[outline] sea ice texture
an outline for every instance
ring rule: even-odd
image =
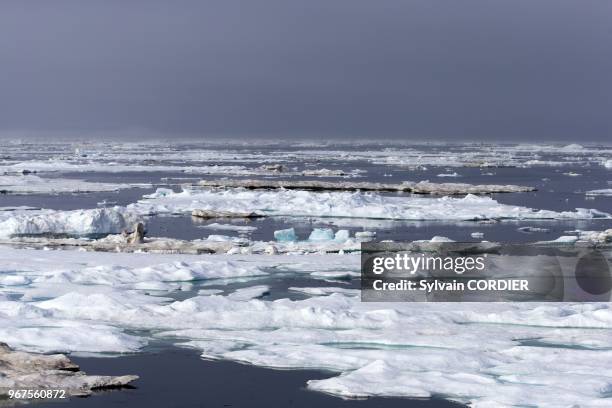
[[[587,191],[586,194],[588,196],[612,196],[612,189],[597,189],[599,190],[595,190]]]
[[[385,396],[425,397],[437,395],[478,406],[609,406],[612,383],[612,306],[608,303],[572,304],[516,303],[362,303],[356,290],[347,289],[343,280],[321,286],[321,279],[359,277],[359,257],[350,255],[204,256],[42,251],[0,248],[0,274],[11,286],[0,285],[0,339],[17,349],[46,352],[69,351],[108,352],[138,351],[151,338],[159,337],[201,350],[203,357],[229,360],[268,367],[329,369],[328,378],[309,381],[308,388],[346,397]],[[261,280],[275,273],[311,280],[312,284],[282,292]],[[200,281],[229,287],[223,292],[190,288]],[[301,294],[301,300],[293,300],[289,293]]]
[[[140,202],[128,205],[128,210],[142,214],[187,213],[198,210],[238,213],[250,213],[255,212],[271,216],[320,217],[408,220],[448,220],[459,221],[463,220],[506,219],[586,219],[611,216],[598,210],[578,208],[574,211],[559,212],[547,210],[538,210],[520,206],[502,204],[490,197],[469,195],[462,198],[446,197],[437,198],[414,196],[386,196],[375,193],[345,192],[316,192],[293,190],[256,191],[241,189],[201,189],[197,190],[187,189],[177,193],[164,189],[159,189],[155,193],[145,196]]]
[[[75,179],[51,178],[44,178],[34,175],[0,175],[0,191],[9,194],[48,194],[71,193],[100,192],[105,192],[114,191],[136,187],[150,187],[150,185],[142,184],[122,184],[109,183],[91,182]]]
[[[131,228],[138,219],[138,217],[126,211],[124,207],[114,207],[112,208],[103,208],[82,210],[64,211],[28,209],[18,209],[10,211],[0,211],[0,238],[7,238],[19,235],[60,235],[79,236],[113,234],[121,233],[125,229]]]

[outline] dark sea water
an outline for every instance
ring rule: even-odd
[[[427,399],[377,398],[347,400],[306,389],[306,380],[326,378],[334,374],[311,370],[275,370],[223,361],[207,361],[200,358],[199,353],[193,350],[177,348],[168,348],[154,353],[147,352],[140,354],[116,358],[72,358],[88,374],[119,375],[136,372],[141,378],[133,384],[135,388],[100,392],[89,398],[76,398],[53,402],[36,404],[37,407],[64,408],[143,407],[159,408],[234,407],[253,407],[340,408],[344,407],[367,408],[456,408],[464,406],[438,398]]]

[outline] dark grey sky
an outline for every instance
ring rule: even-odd
[[[447,139],[612,140],[612,1],[516,0],[506,1],[288,0],[202,1],[68,0],[14,1],[5,0],[0,3],[0,130],[26,129],[44,131],[70,130],[109,131],[140,129],[169,134],[291,136],[398,137],[409,139]]]

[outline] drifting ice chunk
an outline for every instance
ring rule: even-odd
[[[471,232],[471,237],[474,238],[484,238],[484,233],[480,232],[473,232],[472,234]]]
[[[155,192],[149,195],[149,197],[154,198],[159,198],[169,196],[175,193],[174,192],[172,189],[166,188],[158,188]]]
[[[69,211],[42,210],[36,211],[17,211],[0,216],[0,237],[5,238],[21,235],[63,235],[78,236],[112,234],[117,234],[128,228],[137,221],[137,217],[126,211],[124,207],[115,207],[113,208],[105,208]]]
[[[286,229],[274,231],[274,239],[280,242],[285,242],[296,241],[297,239],[294,228],[288,228],[290,229]]]
[[[516,230],[523,233],[545,232],[549,232],[549,230],[550,229],[537,227],[526,226],[524,227],[520,227]]]
[[[574,244],[577,240],[578,242],[578,237],[576,236],[561,236],[557,238],[557,239],[549,241],[542,241],[539,243],[548,243],[567,244]]]
[[[455,242],[455,241],[447,237],[441,236],[435,236],[429,241],[432,242]]]
[[[363,241],[371,241],[376,236],[376,232],[374,231],[358,231],[356,232],[355,233],[355,238],[356,238]]]
[[[595,190],[587,191],[586,194],[588,196],[611,196],[612,194],[612,189],[598,189],[600,190]]]
[[[350,234],[348,230],[347,230],[341,229],[343,230],[338,230],[335,234],[335,240],[338,241],[346,241],[350,238]]]
[[[249,287],[237,289],[237,290],[227,296],[227,298],[236,301],[248,301],[252,299],[260,298],[269,293],[270,288],[266,285],[259,285],[257,286]]]
[[[311,241],[326,241],[335,239],[333,231],[331,228],[315,228],[311,233],[308,239]]]

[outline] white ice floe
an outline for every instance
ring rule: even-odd
[[[186,189],[179,193],[160,188],[154,193],[146,196],[137,203],[128,206],[128,210],[142,214],[189,213],[195,210],[201,210],[234,213],[256,213],[269,216],[318,217],[341,217],[373,219],[416,220],[447,220],[452,221],[494,219],[589,219],[609,216],[610,215],[593,209],[579,209],[561,212],[533,209],[519,206],[502,204],[489,197],[469,195],[462,198],[444,197],[436,198],[416,196],[386,196],[375,193],[345,192],[317,192],[293,190],[256,191],[240,189],[204,189],[198,190]]]
[[[565,235],[557,238],[553,240],[545,241],[540,241],[539,243],[561,244],[566,244],[570,245],[575,243],[580,239],[576,236],[569,235]]]
[[[268,285],[257,285],[259,286],[254,286],[243,288],[238,289],[227,296],[228,299],[235,301],[247,301],[261,297],[268,293],[270,289]]]
[[[121,233],[125,229],[131,228],[137,220],[137,216],[125,211],[125,207],[114,207],[83,210],[64,211],[48,210],[26,210],[0,211],[0,238],[22,235],[62,235],[79,236]]]
[[[0,287],[0,338],[16,348],[43,351],[137,351],[150,337],[160,337],[202,350],[203,357],[230,360],[267,367],[329,369],[328,378],[309,381],[308,388],[346,397],[385,396],[428,397],[435,395],[480,406],[607,406],[612,385],[612,305],[608,303],[570,304],[508,303],[362,303],[356,289],[315,288],[311,286],[290,289],[313,297],[295,301],[277,292],[274,300],[259,299],[264,293],[278,290],[262,284],[245,288],[243,280],[265,276],[267,270],[311,280],[326,276],[359,277],[360,258],[346,255],[211,257],[176,255],[151,255],[21,250],[0,248],[0,276],[24,276],[23,285]],[[218,277],[221,285],[240,279],[240,289],[228,288],[226,297],[216,292],[185,291],[184,285]],[[166,283],[166,293],[149,294],[148,282]],[[181,288],[181,300],[171,300],[174,291]]]
[[[76,179],[50,178],[44,178],[34,175],[0,175],[0,192],[11,194],[47,194],[70,193],[101,192],[117,191],[122,189],[135,188],[150,188],[151,184],[120,184],[110,183],[92,182]]]
[[[264,175],[269,175],[271,172],[260,168],[249,168],[245,166],[237,165],[218,165],[214,164],[206,165],[194,165],[186,164],[182,165],[158,163],[153,164],[140,162],[131,158],[132,163],[101,160],[84,160],[64,159],[41,161],[26,161],[9,164],[0,165],[0,174],[5,174],[12,175],[25,172],[50,173],[87,172],[121,173],[140,172],[155,172],[224,175],[237,175],[241,176]]]
[[[357,177],[361,173],[366,172],[362,170],[354,170],[346,172],[346,171],[339,169],[332,169],[322,168],[320,169],[310,169],[304,170],[300,173],[304,176],[325,177],[346,177],[348,176],[353,177]]]
[[[595,190],[587,191],[586,194],[588,196],[612,196],[612,189],[597,189],[599,190]]]
[[[361,291],[357,289],[350,289],[339,287],[290,287],[289,290],[295,292],[301,293],[313,296],[325,296],[330,295],[336,293],[341,293],[350,296],[360,296]]]
[[[523,226],[525,227],[521,227],[517,228],[517,231],[524,233],[546,232],[549,232],[549,229],[545,228],[528,226]]]
[[[210,224],[200,226],[200,228],[211,229],[215,230],[228,231],[234,231],[242,233],[250,233],[258,229],[254,226],[243,225],[229,224],[212,223]]]

